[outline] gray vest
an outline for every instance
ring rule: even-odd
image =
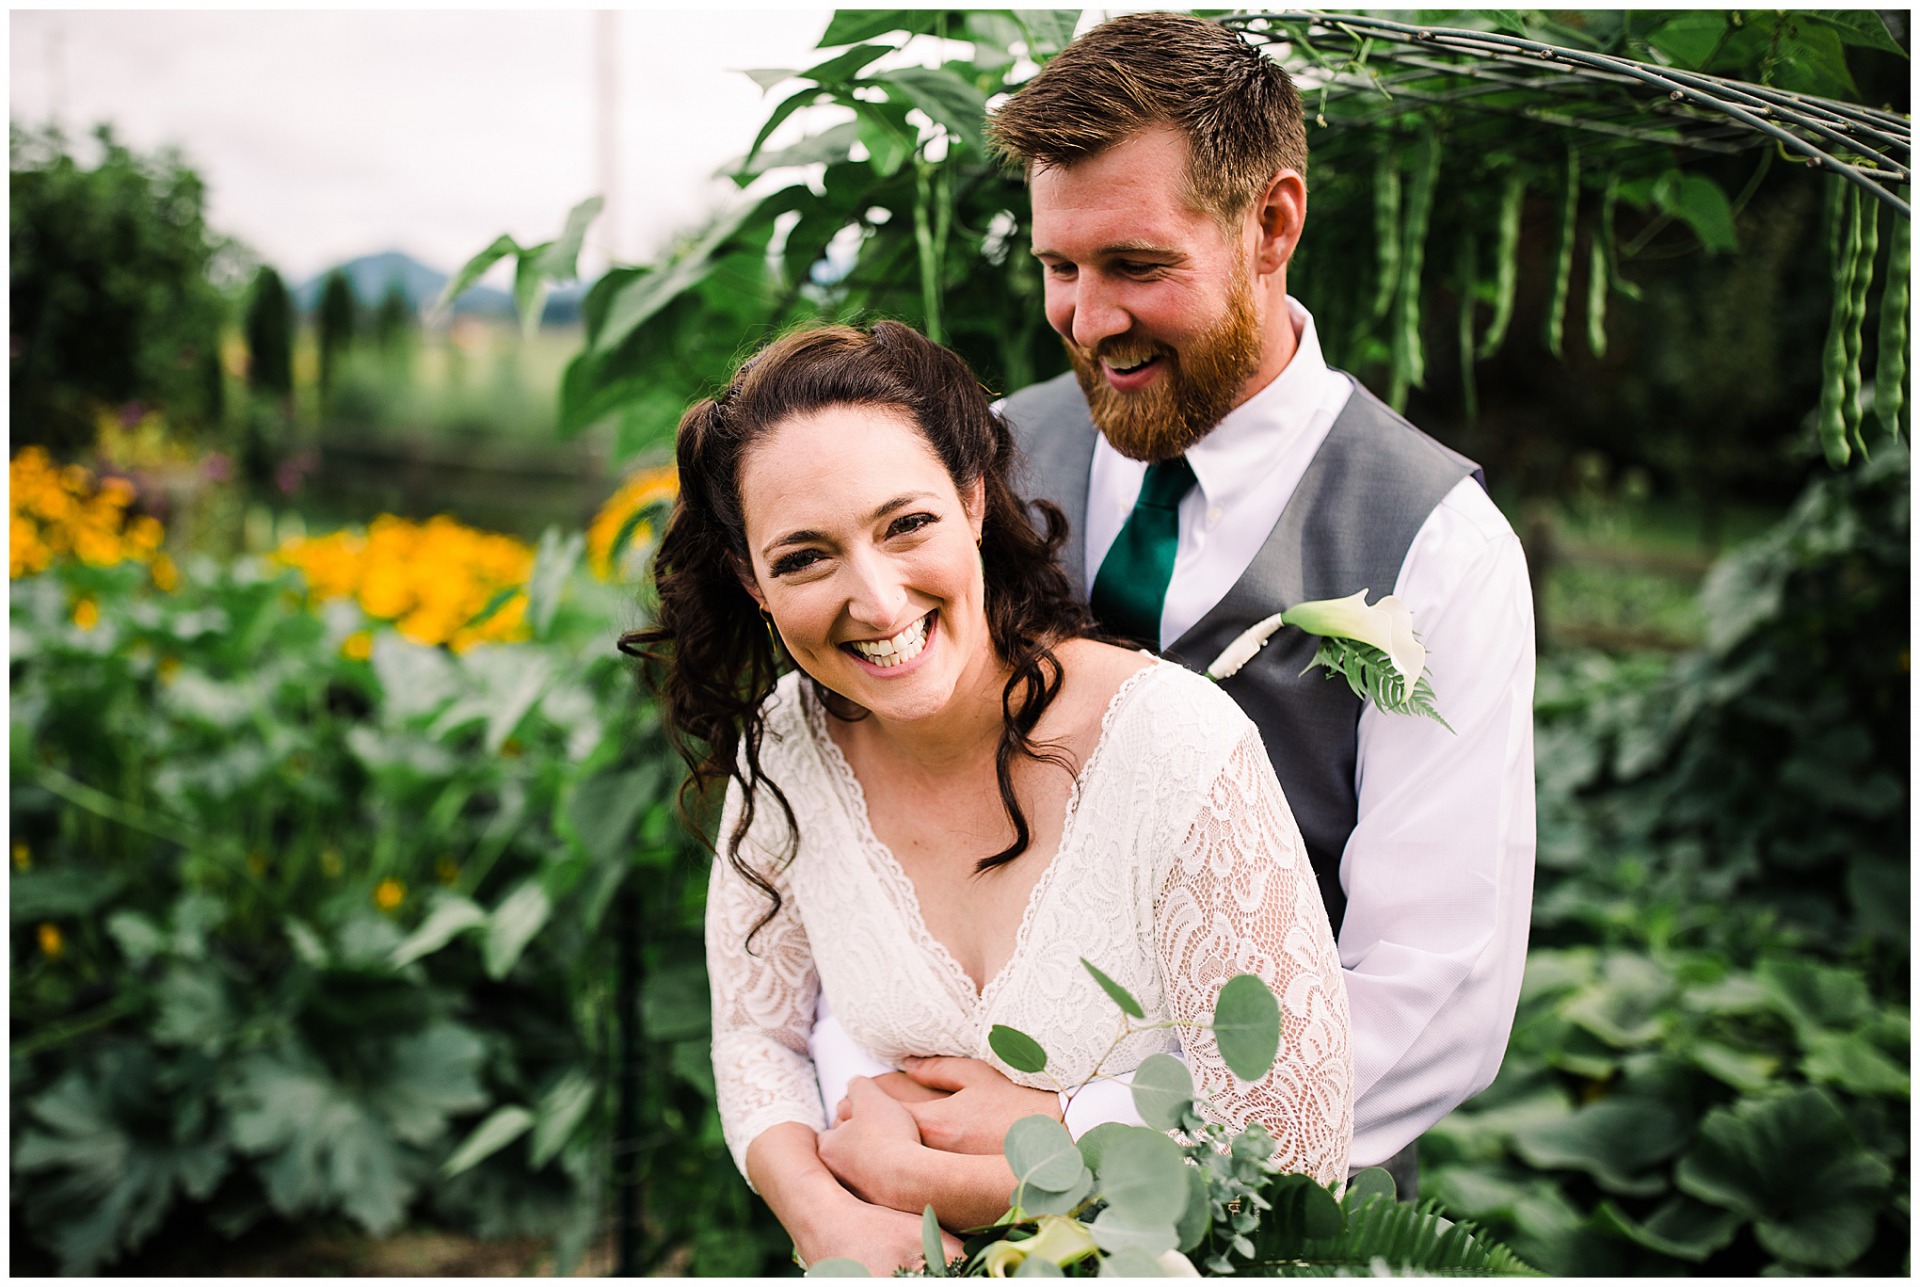
[[[1435,507],[1466,475],[1484,481],[1478,466],[1421,432],[1356,383],[1352,394],[1246,573],[1204,617],[1164,651],[1166,656],[1198,672],[1238,635],[1265,617],[1301,602],[1344,597],[1366,588],[1372,600],[1393,590],[1412,539]],[[1338,879],[1341,857],[1358,815],[1355,776],[1358,720],[1363,707],[1344,681],[1317,669],[1304,676],[1318,641],[1300,631],[1283,629],[1236,675],[1221,684],[1256,724],[1302,833],[1332,925],[1338,934],[1347,901]],[[1064,561],[1078,593],[1087,591],[1084,532],[1090,468],[1097,434],[1071,372],[1011,396],[1004,409],[1025,457],[1020,493],[1059,503],[1073,528]]]

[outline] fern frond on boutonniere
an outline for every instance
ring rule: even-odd
[[[1413,630],[1410,611],[1392,594],[1370,606],[1365,603],[1366,589],[1345,598],[1307,602],[1268,617],[1241,634],[1206,668],[1205,674],[1218,682],[1239,672],[1280,628],[1291,626],[1322,639],[1307,670],[1317,666],[1345,679],[1355,696],[1385,712],[1428,717],[1453,731],[1436,709],[1434,692],[1425,671],[1426,649]]]

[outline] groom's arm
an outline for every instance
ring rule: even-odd
[[[1357,1128],[1350,1160],[1355,1167],[1381,1164],[1494,1079],[1506,1048],[1525,962],[1535,845],[1532,715],[1534,643],[1531,593],[1519,541],[1480,486],[1468,479],[1444,500],[1413,542],[1396,587],[1427,647],[1437,708],[1454,732],[1432,721],[1365,709],[1358,724],[1358,822],[1344,852],[1340,875],[1348,900],[1339,943],[1354,1029]]]

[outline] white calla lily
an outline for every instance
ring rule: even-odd
[[[1365,604],[1366,589],[1341,599],[1314,601],[1295,606],[1281,614],[1285,624],[1322,637],[1350,639],[1374,647],[1386,654],[1401,677],[1410,684],[1418,679],[1424,668],[1426,650],[1413,633],[1410,610],[1393,595],[1385,596],[1372,606]]]

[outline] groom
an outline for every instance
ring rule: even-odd
[[[1437,707],[1450,726],[1362,706],[1343,683],[1305,669],[1315,641],[1286,629],[1224,686],[1256,722],[1304,836],[1340,948],[1354,1028],[1356,1115],[1353,1166],[1387,1165],[1411,1197],[1416,1137],[1495,1077],[1511,1027],[1524,963],[1534,853],[1531,600],[1522,550],[1472,464],[1415,429],[1323,359],[1311,315],[1286,293],[1286,271],[1305,229],[1307,156],[1301,100],[1285,72],[1225,27],[1187,16],[1151,14],[1115,18],[1076,39],[989,121],[989,139],[1028,175],[1048,321],[1065,341],[1073,372],[1011,396],[1004,409],[1028,458],[1028,493],[1059,503],[1073,525],[1066,561],[1102,624],[1197,670],[1261,618],[1306,600],[1395,593],[1427,647]],[[970,1112],[994,1143],[1015,1089],[978,1060],[926,1060],[908,1071],[918,1083],[958,1092],[942,1104],[912,1104],[925,1136]],[[834,1056],[830,1025],[815,1049],[824,1070]]]

